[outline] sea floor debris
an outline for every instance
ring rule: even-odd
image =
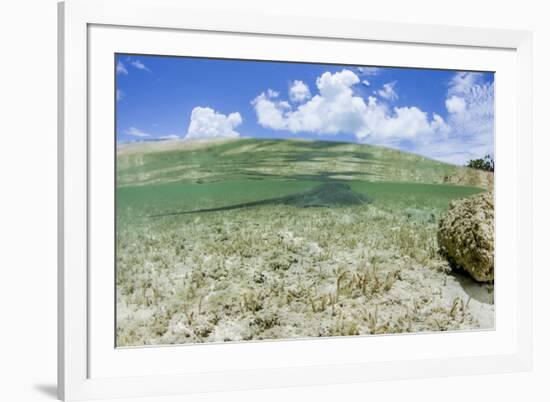
[[[256,340],[483,329],[493,328],[492,285],[472,284],[450,272],[449,264],[437,254],[436,223],[421,223],[408,219],[406,214],[378,208],[374,205],[364,204],[335,208],[310,207],[304,208],[281,204],[268,204],[248,208],[178,216],[160,220],[142,219],[140,225],[119,225],[117,292],[117,345],[127,346]],[[477,293],[472,292],[465,284],[476,287]]]

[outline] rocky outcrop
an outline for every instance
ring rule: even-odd
[[[451,202],[450,208],[440,221],[437,235],[440,253],[448,259],[454,269],[462,269],[469,273],[476,281],[485,282],[494,280],[494,203],[492,191]]]

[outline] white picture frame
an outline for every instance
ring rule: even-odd
[[[532,38],[529,32],[487,29],[346,20],[330,20],[278,15],[213,14],[190,9],[179,0],[69,0],[59,4],[59,211],[58,393],[62,400],[156,396],[185,393],[356,382],[374,380],[507,372],[529,370],[532,364],[531,305],[532,184],[531,155]],[[496,293],[506,305],[497,303],[497,323],[495,331],[460,333],[330,339],[251,343],[231,345],[182,346],[117,350],[108,343],[114,336],[111,320],[101,321],[100,316],[109,316],[109,303],[99,303],[94,295],[112,289],[112,283],[90,269],[96,251],[90,250],[91,228],[97,228],[90,213],[97,203],[96,194],[110,196],[107,189],[98,189],[93,180],[102,171],[94,161],[102,157],[102,152],[113,152],[108,143],[96,142],[93,133],[108,122],[94,105],[101,104],[100,74],[93,69],[114,51],[141,49],[149,53],[173,52],[182,35],[213,36],[230,44],[248,40],[256,50],[259,42],[271,44],[255,52],[257,59],[278,51],[276,58],[285,58],[284,47],[277,45],[278,41],[318,41],[342,48],[340,57],[344,57],[347,46],[401,47],[404,51],[393,57],[381,50],[383,60],[404,65],[408,47],[425,57],[425,67],[440,67],[433,61],[448,51],[448,64],[459,59],[475,67],[483,63],[502,73],[502,93],[514,95],[497,112],[497,118],[510,119],[497,121],[497,157],[502,168],[496,175],[496,198],[510,201],[497,204],[497,262],[508,260],[504,285],[496,284]],[[359,346],[379,350],[382,356],[366,358],[364,354],[351,352]],[[195,363],[196,369],[185,368],[175,354]],[[396,349],[394,357],[382,353],[390,348]],[[456,343],[454,353],[442,352]],[[139,37],[140,49],[130,43]],[[288,58],[300,57],[288,50]],[[415,59],[414,66],[424,63]],[[160,49],[160,34],[164,48]]]

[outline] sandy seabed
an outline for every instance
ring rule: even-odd
[[[283,205],[269,205],[243,209],[136,220],[117,225],[117,346],[130,346],[361,335],[492,329],[494,325],[493,285],[475,283],[463,274],[454,272],[438,253],[436,239],[437,219],[426,221],[423,214],[411,217],[399,209],[368,204],[346,207],[324,208],[299,208]]]

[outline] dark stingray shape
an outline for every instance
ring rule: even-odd
[[[329,207],[358,205],[370,203],[371,199],[366,195],[353,191],[348,184],[336,182],[332,182],[319,185],[309,190],[295,194],[286,196],[243,203],[220,207],[176,212],[169,212],[151,216],[158,217],[197,213],[212,212],[229,210],[259,206],[264,205],[290,205],[302,208],[315,207]]]

